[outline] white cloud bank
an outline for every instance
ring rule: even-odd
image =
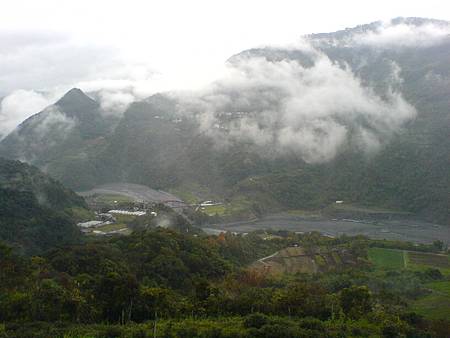
[[[40,112],[46,107],[54,103],[57,98],[54,94],[39,93],[32,90],[18,90],[5,97],[0,103],[0,139],[5,136],[24,120],[34,113]]]
[[[450,38],[450,25],[441,25],[429,23],[418,25],[404,23],[398,24],[392,24],[392,22],[382,23],[376,30],[358,34],[353,37],[353,41],[358,44],[367,45],[377,47],[415,47],[413,46],[425,47],[441,43],[445,39]]]
[[[234,61],[226,78],[216,82],[212,88],[201,94],[182,97],[180,106],[184,109],[197,112],[202,132],[209,134],[221,145],[226,145],[234,140],[254,142],[266,154],[273,156],[294,153],[300,156],[307,162],[322,162],[332,159],[343,146],[349,144],[368,152],[376,150],[407,121],[415,116],[416,111],[401,95],[390,87],[382,97],[369,88],[363,86],[358,78],[350,70],[333,63],[324,55],[317,52],[313,67],[305,67],[295,61],[286,60],[271,62],[261,57],[245,57]],[[232,112],[241,112],[242,118],[224,122],[224,116]]]
[[[352,70],[335,65],[324,55],[303,43],[287,49],[299,48],[315,59],[313,67],[305,67],[294,61],[269,62],[261,58],[244,58],[228,68],[224,76],[203,91],[180,95],[184,106],[182,110],[200,112],[202,129],[226,143],[232,139],[251,140],[271,153],[295,152],[309,162],[325,161],[333,157],[346,144],[354,144],[367,151],[376,149],[407,121],[416,115],[415,109],[400,95],[401,81],[398,65],[393,64],[392,85],[382,96],[363,86]],[[44,95],[32,90],[42,88],[51,93],[61,93],[62,88],[79,87],[85,91],[97,92],[97,97],[103,109],[108,112],[122,112],[132,102],[161,90],[169,89],[162,76],[141,59],[127,58],[115,47],[79,43],[68,36],[26,32],[15,36],[0,34],[0,40],[6,43],[0,49],[0,69],[6,69],[0,73],[0,92],[11,93],[2,100],[0,115],[0,137],[9,131],[24,119],[45,107],[55,95]],[[391,22],[378,25],[375,29],[353,35],[345,42],[375,47],[393,47],[429,46],[448,39],[449,25],[429,23],[416,25],[405,22],[395,23]],[[243,111],[249,113],[243,118],[227,124],[227,136],[216,127],[220,124],[216,114],[229,111]]]

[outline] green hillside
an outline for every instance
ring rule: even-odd
[[[11,161],[0,158],[0,239],[18,247],[20,251],[29,254],[35,254],[54,247],[76,242],[79,238],[80,234],[75,224],[78,216],[87,212],[87,207],[83,199],[34,167],[17,161]]]
[[[254,337],[397,337],[447,337],[450,327],[446,315],[448,307],[448,278],[433,265],[421,270],[399,269],[384,269],[385,260],[379,260],[371,266],[372,254],[367,255],[368,246],[375,243],[365,238],[344,236],[332,239],[315,233],[302,235],[283,231],[263,234],[253,232],[245,236],[228,233],[217,236],[195,236],[166,229],[137,231],[129,236],[93,240],[87,243],[54,249],[41,256],[29,257],[18,256],[12,249],[0,242],[0,333],[6,337]],[[253,262],[259,259],[274,268],[275,260],[283,259],[285,268],[273,275],[268,268],[255,269]],[[304,249],[314,255],[302,261],[299,256],[305,254]],[[321,266],[315,273],[310,268],[312,263]],[[426,251],[436,250],[431,246],[423,246]],[[394,246],[408,243],[392,242]]]
[[[11,133],[0,142],[0,156],[11,159],[25,161],[43,169],[52,176],[71,188],[82,187],[89,187],[96,184],[96,178],[99,174],[95,162],[95,158],[101,149],[105,147],[105,138],[117,123],[117,117],[105,114],[98,103],[83,93],[80,89],[74,88],[68,92],[59,100],[55,104],[32,116],[23,122]]]

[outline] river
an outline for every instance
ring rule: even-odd
[[[280,213],[267,216],[257,220],[207,225],[204,230],[210,233],[224,231],[228,231],[242,233],[263,229],[286,230],[297,232],[306,232],[317,231],[329,236],[335,237],[343,234],[350,235],[365,235],[371,238],[407,241],[418,243],[430,243],[436,240],[440,240],[446,243],[450,243],[450,227],[411,219],[397,220],[385,220],[376,222],[365,220],[352,220],[310,219],[285,213]]]

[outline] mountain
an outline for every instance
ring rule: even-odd
[[[332,33],[313,34],[303,37],[304,42],[294,47],[268,47],[247,50],[231,57],[228,63],[234,73],[231,79],[217,81],[204,91],[197,93],[161,93],[130,105],[118,122],[108,120],[94,101],[78,90],[72,90],[53,106],[23,122],[12,134],[0,142],[0,154],[9,158],[24,159],[38,166],[71,188],[84,189],[107,182],[126,182],[137,183],[160,189],[175,189],[191,193],[195,190],[249,207],[255,213],[287,209],[322,209],[339,200],[359,205],[378,207],[410,212],[427,219],[444,224],[449,224],[450,158],[449,154],[450,84],[450,24],[444,21],[416,18],[398,18],[387,22],[377,22]]]
[[[87,212],[87,207],[83,199],[34,167],[18,161],[6,160],[0,157],[0,239],[16,246],[23,252],[30,254],[35,254],[54,247],[77,242],[80,235],[79,231],[74,222],[77,216]]]
[[[110,173],[109,181],[129,181],[149,185],[155,188],[164,188],[176,186],[188,182],[199,182],[203,185],[212,186],[218,185],[217,178],[221,176],[217,168],[221,154],[214,155],[211,150],[212,144],[211,139],[199,133],[197,122],[191,117],[181,115],[178,111],[178,100],[163,94],[157,94],[141,102],[133,103],[127,110],[119,124],[109,139],[108,147],[100,156],[102,162],[112,164],[110,168],[105,168],[103,172]]]
[[[85,185],[91,185],[96,182],[88,180],[90,176],[95,175],[96,168],[92,166],[92,158],[105,143],[105,137],[113,128],[116,122],[116,117],[109,115],[105,115],[102,111],[100,105],[81,91],[80,89],[74,88],[69,91],[57,102],[22,122],[14,131],[0,142],[0,156],[13,159],[17,159],[40,167],[54,177],[62,181],[68,186]]]
[[[418,18],[396,18],[387,25],[394,32],[400,24],[411,29],[411,32],[420,35],[421,31],[430,26],[445,28],[447,33],[442,35],[438,41],[420,41],[414,44],[398,41],[384,41],[381,31],[385,23],[377,22],[333,33],[313,34],[307,37],[311,44],[327,56],[331,61],[344,67],[348,67],[368,86],[381,93],[392,86],[397,86],[406,101],[413,105],[417,111],[416,117],[407,122],[376,155],[368,160],[361,153],[349,151],[340,154],[332,161],[321,167],[325,171],[317,181],[317,186],[323,186],[326,181],[324,191],[334,191],[334,196],[344,196],[347,200],[362,201],[367,204],[389,206],[426,215],[445,224],[449,223],[449,212],[450,199],[448,192],[450,185],[450,174],[447,169],[450,165],[450,139],[448,131],[450,124],[450,65],[448,58],[450,52],[450,22]],[[309,53],[280,48],[261,48],[246,51],[231,58],[230,63],[243,57],[248,59],[262,57],[272,62],[281,61],[294,61],[308,65],[313,64]],[[394,84],[392,80],[393,66],[398,72],[399,81]],[[366,41],[361,36],[370,37],[373,39]],[[269,176],[267,179],[270,183],[274,179]],[[302,182],[297,188],[302,188]]]

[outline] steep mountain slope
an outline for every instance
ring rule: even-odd
[[[34,254],[53,247],[76,242],[80,234],[74,222],[76,213],[86,212],[86,205],[83,199],[64,187],[59,183],[41,172],[36,168],[20,162],[7,160],[0,158],[0,239],[8,242],[17,246],[25,253]]]
[[[131,181],[152,186],[154,188],[164,188],[176,186],[186,182],[198,182],[203,185],[218,189],[223,188],[220,169],[221,158],[226,154],[215,151],[212,140],[207,136],[201,133],[198,128],[198,122],[191,116],[183,115],[179,110],[180,101],[176,98],[161,94],[157,94],[144,101],[132,104],[125,113],[123,118],[114,132],[109,139],[109,145],[105,152],[100,155],[103,163],[113,163],[113,168],[105,168],[104,172],[111,172],[110,181]]]
[[[90,98],[79,89],[74,88],[65,94],[59,101],[27,119],[0,143],[0,156],[13,159],[18,159],[35,165],[43,169],[54,177],[62,181],[70,187],[89,186],[96,183],[90,177],[96,175],[96,169],[93,165],[92,158],[105,143],[105,137],[116,123],[116,118],[112,116],[106,116],[102,114],[99,104]]]
[[[295,135],[300,139],[297,149],[288,149],[268,143],[257,143],[268,134],[260,133],[254,138],[255,129],[272,132],[274,124],[286,117],[282,115],[267,123],[265,114],[266,110],[280,111],[288,98],[277,83],[258,81],[247,85],[218,83],[209,92],[199,94],[194,103],[192,99],[173,95],[158,95],[130,107],[116,132],[111,137],[112,145],[108,149],[110,159],[117,153],[122,165],[110,180],[122,179],[164,188],[190,182],[196,182],[213,190],[233,196],[246,196],[267,210],[271,208],[322,208],[339,199],[354,203],[409,211],[445,224],[449,222],[449,191],[450,142],[449,131],[450,83],[450,38],[444,36],[436,43],[404,45],[387,45],[359,43],[360,34],[378,33],[382,23],[374,23],[335,33],[311,35],[307,38],[314,49],[266,48],[249,50],[230,58],[229,63],[238,65],[243,72],[258,64],[257,72],[263,77],[272,76],[263,72],[272,67],[282,68],[298,63],[302,72],[298,75],[292,74],[288,84],[295,86],[297,77],[316,75],[320,70],[316,64],[324,58],[316,56],[321,54],[332,63],[326,71],[337,72],[341,69],[349,69],[362,84],[352,89],[368,88],[370,101],[378,96],[380,103],[371,114],[347,113],[346,109],[364,109],[362,106],[344,108],[344,113],[322,120],[339,125],[347,130],[348,137],[331,158],[315,160],[315,152],[320,153],[323,144],[313,139],[312,155],[301,151],[302,143],[308,143],[308,129]],[[448,23],[422,19],[394,19],[391,24],[394,28],[401,24],[417,29],[429,24],[448,25]],[[416,111],[400,121],[406,103]],[[281,139],[288,128],[273,131]],[[362,140],[360,129],[371,136],[366,141]],[[314,100],[326,100],[326,90]],[[392,102],[389,115],[381,111]],[[214,120],[205,129],[201,126],[210,118]],[[340,98],[336,97],[336,111],[339,111]],[[212,110],[212,116],[203,114],[206,109]],[[320,137],[320,130],[311,137]],[[399,100],[403,100],[401,104],[393,104]],[[323,138],[328,136],[324,129]]]
[[[356,202],[393,207],[414,212],[419,212],[443,223],[450,222],[449,216],[450,198],[448,192],[450,188],[450,153],[450,136],[449,132],[450,120],[450,35],[443,35],[439,42],[427,41],[419,43],[389,45],[382,40],[377,43],[363,43],[360,38],[370,36],[380,39],[377,35],[383,24],[377,22],[334,33],[314,34],[308,37],[311,44],[331,60],[343,67],[349,67],[367,85],[381,92],[396,86],[408,102],[416,108],[417,114],[415,118],[407,122],[396,134],[389,143],[373,156],[368,158],[359,152],[347,151],[338,156],[331,162],[323,166],[324,172],[318,180],[317,187],[323,187],[322,197],[332,190],[334,196]],[[310,54],[281,48],[275,49],[265,48],[246,51],[232,58],[230,63],[240,58],[255,58],[262,57],[273,62],[279,62],[283,60],[296,61],[307,65],[312,62]],[[450,24],[442,21],[414,18],[398,18],[391,21],[393,29],[399,25],[407,25],[419,29],[431,24],[449,28]],[[271,182],[273,178],[266,178]]]

